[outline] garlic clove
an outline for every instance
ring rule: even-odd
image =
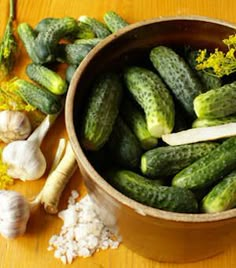
[[[32,141],[15,141],[8,144],[3,150],[2,155],[2,159],[3,163],[7,164],[8,166],[7,174],[13,178],[17,178],[23,180],[35,180],[41,177],[44,173],[46,169],[46,160],[43,154],[38,146]]]
[[[17,140],[23,140],[28,137],[31,132],[31,125],[27,115],[22,112],[16,111],[12,111],[6,110],[8,111],[1,111],[0,114],[0,138],[3,142],[8,143]]]

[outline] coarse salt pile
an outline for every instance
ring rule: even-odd
[[[55,250],[54,255],[55,257],[60,259],[64,264],[68,263],[71,264],[74,258],[79,257],[89,257],[95,252],[101,249],[105,249],[110,248],[114,249],[118,247],[120,242],[120,238],[115,238],[109,229],[103,223],[99,217],[97,213],[94,205],[89,196],[87,195],[79,202],[76,201],[79,195],[77,191],[73,191],[69,199],[67,209],[60,212],[58,215],[64,222],[59,235],[53,235],[49,241],[49,245],[48,250]]]

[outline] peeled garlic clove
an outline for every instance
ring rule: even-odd
[[[2,235],[7,238],[14,238],[23,234],[24,234],[30,214],[30,208],[29,204],[25,198],[20,194],[14,191],[7,191],[4,190],[0,191],[0,231],[1,235]]]
[[[7,164],[8,168],[7,173],[10,177],[19,179],[24,180],[35,180],[41,177],[44,173],[46,169],[46,160],[43,154],[38,146],[32,141],[14,141],[5,146],[2,153],[2,159],[3,163]]]
[[[31,132],[31,125],[29,120],[27,116],[22,112],[16,111],[12,111],[6,110],[8,111],[1,111],[0,114],[0,140],[1,140],[6,143],[17,140],[23,140],[28,137]]]

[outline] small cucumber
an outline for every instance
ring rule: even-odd
[[[183,106],[190,116],[195,116],[193,106],[193,101],[195,97],[202,93],[203,86],[198,78],[187,63],[172,49],[164,46],[159,46],[152,49],[150,55],[150,59],[156,69],[165,82],[171,90],[177,99]]]
[[[36,33],[29,24],[25,23],[20,23],[17,28],[17,29],[19,36],[23,43],[27,53],[33,62],[37,63],[41,63],[41,61],[37,55],[35,48],[35,39],[37,35]]]
[[[236,82],[232,82],[234,83],[227,84],[219,88],[210,90],[205,93],[201,94],[194,99],[194,109],[197,116],[197,117],[202,118],[218,118],[227,116],[236,113],[236,106],[234,101],[232,101],[236,99]]]
[[[141,146],[139,142],[136,137],[125,123],[121,118],[122,117],[118,117],[114,126],[108,142],[108,147],[110,151],[111,156],[117,164],[121,166],[122,167],[132,169],[134,170],[138,168],[140,164],[140,160],[142,152]]]
[[[152,136],[156,137],[156,138],[160,137],[164,134],[171,132],[174,126],[174,105],[172,97],[169,92],[165,85],[158,76],[158,75],[147,69],[139,67],[130,67],[125,70],[124,76],[126,85],[128,89],[135,99],[140,105],[144,109],[148,129]]]
[[[106,73],[101,76],[95,82],[90,95],[86,106],[83,120],[81,130],[81,141],[85,149],[90,150],[99,150],[107,141],[112,131],[113,126],[116,118],[118,114],[119,107],[123,91],[121,83],[117,74],[113,73]]]
[[[58,21],[58,18],[48,17],[43,19],[35,26],[34,30],[37,32],[37,33],[45,31],[49,28],[47,27],[50,27],[55,24],[56,21]]]
[[[60,77],[60,75],[49,69],[41,65],[36,64],[32,63],[27,66],[26,71],[27,74],[31,79],[39,84],[44,87],[51,92],[57,95],[62,95],[66,92],[68,87],[66,81]]]
[[[193,213],[197,212],[198,208],[198,204],[192,192],[188,190],[175,187],[161,186],[156,183],[155,182],[137,174],[131,171],[125,170],[119,170],[108,173],[107,177],[109,183],[122,193],[128,197],[146,205],[156,208],[164,210],[184,213],[185,212]]]
[[[221,178],[226,175],[231,171],[236,168],[236,153],[235,155],[236,147],[236,137],[232,137],[223,142],[222,144],[198,160],[181,171],[173,178],[172,183],[173,186],[195,190],[202,189],[212,185],[216,182]]]
[[[40,32],[35,40],[35,44],[36,50],[37,55],[43,63],[49,62],[54,60],[55,58],[54,53],[57,45],[60,39],[69,34],[78,31],[78,25],[77,21],[73,18],[69,17],[65,17],[55,21],[55,23],[49,26],[46,31],[44,31]]]
[[[206,127],[222,125],[222,124],[235,123],[236,123],[236,115],[232,115],[232,116],[223,117],[219,118],[214,118],[210,119],[204,118],[199,118],[195,120],[192,124],[192,128]]]
[[[20,79],[15,80],[12,85],[16,87],[16,92],[28,103],[33,106],[37,108],[42,112],[46,114],[54,114],[59,112],[62,108],[62,104],[61,99],[56,96],[48,91],[27,81]]]
[[[89,25],[95,33],[97,38],[102,38],[102,39],[110,35],[112,33],[109,30],[106,26],[106,25],[94,18],[86,16],[81,16],[79,19],[79,21]]]
[[[126,122],[130,128],[139,140],[142,147],[145,150],[153,148],[157,145],[158,141],[155,137],[151,136],[150,132],[148,131],[144,113],[143,112],[137,105],[127,98],[125,98],[122,103],[122,108],[120,112]]]
[[[69,65],[66,70],[66,80],[69,84],[70,83],[75,72],[78,67],[77,65]]]
[[[209,70],[202,71],[200,70],[196,70],[197,63],[196,59],[198,55],[198,51],[196,50],[187,49],[186,52],[186,59],[191,68],[196,72],[203,85],[204,85],[205,91],[212,89],[221,87],[222,83],[221,79],[215,75],[214,75],[213,71]]]
[[[90,46],[94,47],[104,39],[98,38],[92,38],[90,39],[79,39],[75,40],[74,44],[90,45]]]
[[[155,179],[165,177],[176,174],[184,168],[188,166],[192,163],[204,156],[210,152],[219,145],[216,143],[205,142],[207,143],[200,143],[187,145],[171,146],[159,147],[148,151],[143,154],[141,160],[141,169],[142,173],[148,177]]]
[[[202,202],[202,209],[204,212],[211,213],[219,212],[227,210],[232,208],[236,206],[236,171],[233,171],[217,184],[213,188],[203,199]]]
[[[113,11],[109,11],[104,14],[104,17],[103,17],[106,24],[110,31],[113,33],[126,26],[130,24],[129,23],[125,21],[122,17],[115,12]]]
[[[76,38],[79,39],[91,39],[96,37],[96,35],[92,28],[92,27],[87,24],[80,21],[78,23],[79,29],[77,35],[76,33]]]

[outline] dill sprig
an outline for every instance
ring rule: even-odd
[[[16,51],[18,46],[14,34],[14,23],[15,15],[14,4],[14,0],[9,0],[9,15],[4,34],[0,44],[0,81],[2,80],[9,74],[13,67],[15,58]]]
[[[221,77],[225,76],[223,75],[228,75],[236,71],[236,59],[235,55],[236,51],[236,33],[235,35],[231,35],[226,39],[223,40],[223,44],[227,45],[228,49],[226,52],[220,51],[220,50],[216,48],[214,52],[215,53],[210,53],[210,55],[208,55],[206,49],[202,50],[199,50],[199,53],[196,59],[197,63],[198,63],[196,67],[197,70],[204,70],[206,71],[210,69],[214,72],[216,76]]]

